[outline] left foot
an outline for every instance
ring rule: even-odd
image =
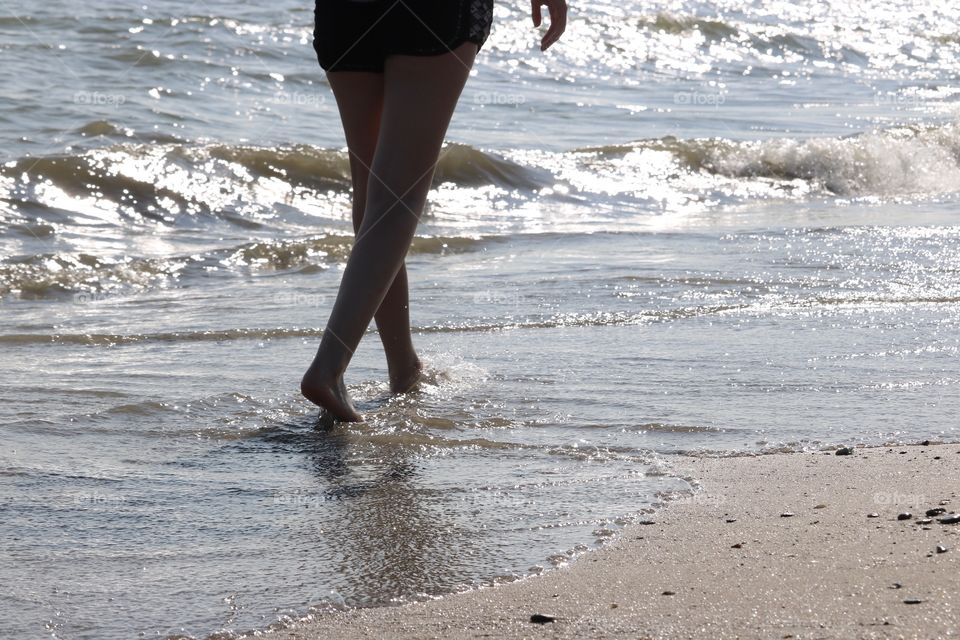
[[[304,376],[301,382],[301,393],[309,400],[323,409],[337,420],[349,422],[361,422],[362,418],[352,405],[341,376],[332,377],[323,375],[311,367]]]

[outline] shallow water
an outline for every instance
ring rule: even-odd
[[[390,398],[376,335],[367,335],[348,376],[366,423],[323,429],[295,388],[316,347],[349,249],[349,173],[334,102],[308,45],[312,7],[282,3],[268,8],[166,0],[139,8],[48,3],[0,19],[0,136],[0,342],[6,365],[0,373],[1,636],[72,638],[236,634],[327,609],[403,602],[538,573],[608,540],[671,493],[691,487],[671,469],[671,458],[681,452],[731,453],[957,437],[960,300],[960,132],[954,119],[960,41],[951,34],[956,9],[905,4],[661,3],[643,6],[604,2],[576,8],[562,43],[542,56],[522,8],[503,5],[453,120],[423,223],[409,258],[417,343],[432,373],[417,393]]]

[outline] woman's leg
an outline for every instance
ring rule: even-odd
[[[360,417],[352,406],[343,383],[343,374],[370,321],[386,296],[402,265],[424,206],[446,131],[478,49],[474,43],[467,42],[451,52],[434,56],[388,56],[384,72],[384,97],[379,134],[370,171],[365,213],[342,278],[338,295],[316,356],[301,383],[301,390],[306,397],[341,419],[357,421]]]
[[[382,73],[360,72],[329,72],[327,78],[336,99],[349,151],[352,186],[352,219],[355,234],[359,231],[366,207],[370,168],[372,164],[379,134],[383,102],[384,82]],[[392,391],[398,393],[408,391],[420,377],[421,365],[414,348],[410,329],[408,284],[405,265],[402,265],[375,315],[375,321],[385,351]]]

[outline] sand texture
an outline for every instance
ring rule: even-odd
[[[297,639],[365,638],[957,638],[960,621],[960,524],[941,524],[942,514],[922,525],[927,509],[960,510],[960,445],[857,448],[848,456],[830,452],[779,454],[726,458],[682,458],[676,468],[696,479],[703,489],[693,497],[675,500],[651,516],[654,524],[629,526],[617,541],[543,576],[418,604],[324,615],[287,633]],[[530,621],[533,613],[556,618],[540,625]],[[901,512],[911,512],[911,519],[897,520]]]

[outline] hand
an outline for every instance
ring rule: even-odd
[[[535,27],[539,27],[542,21],[541,8],[543,5],[547,6],[550,19],[550,26],[548,30],[541,40],[541,51],[545,51],[550,46],[557,41],[565,29],[567,10],[566,0],[531,0],[532,4],[532,18]]]

